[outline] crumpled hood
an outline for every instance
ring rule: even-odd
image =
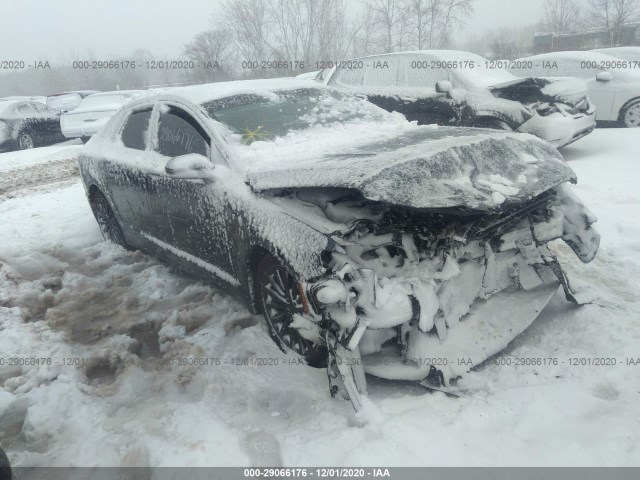
[[[367,199],[408,207],[434,209],[464,207],[471,209],[489,211],[527,200],[566,181],[576,182],[576,177],[555,148],[543,141],[530,135],[481,129],[455,128],[424,126],[394,138],[355,147],[344,153],[319,155],[250,168],[246,172],[246,180],[255,191],[311,187],[333,187],[357,190]]]
[[[495,97],[518,101],[525,104],[530,104],[540,102],[549,102],[560,101],[573,107],[587,97],[588,93],[588,89],[586,83],[582,80],[574,78],[523,78],[491,86],[490,90]]]

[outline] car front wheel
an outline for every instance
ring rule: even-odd
[[[624,108],[621,113],[619,122],[621,127],[631,128],[635,128],[640,127],[640,99],[637,99]]]
[[[271,337],[284,353],[292,351],[302,357],[307,364],[314,367],[322,367],[326,366],[328,354],[326,347],[293,325],[297,321],[304,321],[305,308],[299,285],[294,276],[274,257],[266,254],[259,263],[256,274],[257,292],[261,308],[268,325]]]
[[[91,205],[94,215],[104,238],[105,239],[122,246],[126,248],[126,243],[123,231],[107,199],[100,191],[96,191],[92,196]]]
[[[29,132],[24,131],[19,134],[17,141],[20,150],[24,150],[31,149],[35,147],[35,139],[33,135]]]

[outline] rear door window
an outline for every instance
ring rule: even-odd
[[[148,109],[136,111],[130,114],[126,121],[121,134],[122,141],[125,147],[140,150],[145,150],[147,142],[147,132],[148,132],[152,109]]]
[[[25,103],[17,106],[17,110],[21,115],[28,116],[32,116],[36,114],[36,110],[29,104]]]
[[[169,157],[174,157],[194,153],[209,157],[209,150],[210,138],[195,119],[183,110],[175,107],[169,107],[160,114],[158,129],[158,152],[163,155]]]

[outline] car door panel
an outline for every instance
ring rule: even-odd
[[[606,121],[617,120],[617,112],[612,112],[616,94],[615,85],[611,85],[612,82],[602,82],[593,78],[586,81],[590,99],[596,107],[596,121]]]
[[[157,239],[171,247],[172,253],[191,264],[203,275],[210,277],[212,273],[221,283],[236,284],[236,268],[230,252],[234,241],[228,236],[229,216],[228,199],[223,181],[208,182],[175,178],[165,173],[151,180],[154,186],[154,194],[150,199],[154,218],[166,226],[159,234]],[[190,153],[209,154],[211,140],[207,137],[203,140],[207,146],[206,151],[202,151],[202,144],[197,135],[206,134],[196,120],[186,112],[176,107],[171,107],[170,111],[161,113],[158,123],[158,151],[154,152],[158,161],[166,163],[173,157]],[[200,128],[189,128],[195,124]]]

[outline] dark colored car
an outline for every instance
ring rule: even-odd
[[[363,95],[371,102],[389,111],[396,111],[421,124],[492,128],[533,134],[548,141],[558,148],[570,144],[595,129],[595,109],[588,99],[586,84],[576,79],[567,80],[532,78],[520,78],[472,53],[449,50],[426,50],[377,55],[341,62],[338,66],[320,73],[318,80],[348,92]]]
[[[60,115],[52,109],[39,102],[15,101],[2,101],[0,105],[0,150],[28,149],[64,141],[60,126]]]
[[[386,378],[447,384],[504,347],[534,320],[562,284],[569,299],[577,301],[559,264],[546,244],[561,237],[584,263],[595,257],[600,235],[590,226],[596,219],[564,184],[577,179],[554,147],[532,136],[481,129],[419,126],[362,100],[310,81],[279,79],[214,84],[180,88],[147,95],[124,106],[85,146],[78,162],[89,202],[105,237],[119,244],[149,252],[235,295],[254,313],[263,313],[272,337],[284,352],[298,354],[308,365],[328,367],[331,394],[343,390],[357,409],[366,387],[364,372]],[[464,357],[464,364],[440,361]]]
[[[12,480],[12,472],[10,464],[8,458],[2,448],[0,448],[0,480]]]

